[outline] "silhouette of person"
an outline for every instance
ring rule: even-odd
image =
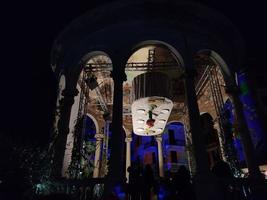
[[[129,183],[128,192],[131,198],[131,200],[140,200],[142,184],[143,182],[142,177],[141,170],[139,166],[135,164],[132,164],[132,166],[128,167],[127,171],[129,172]]]
[[[191,182],[191,178],[189,170],[184,166],[180,166],[174,178],[174,181],[173,181],[176,186],[177,189],[176,194],[178,198],[183,199],[191,200],[195,199],[195,197],[193,187]]]
[[[232,191],[230,189],[230,185],[233,178],[233,174],[230,167],[227,163],[222,160],[219,160],[213,167],[211,171],[217,178],[219,178],[221,188],[222,192],[222,195],[224,195],[223,199],[230,199],[232,195]]]
[[[212,174],[213,173],[219,178],[233,178],[233,174],[230,167],[227,163],[222,160],[220,160],[213,166],[212,170]]]
[[[147,164],[144,169],[143,174],[144,184],[143,191],[143,195],[142,195],[144,200],[150,200],[151,198],[152,192],[152,188],[154,193],[155,192],[155,188],[154,187],[155,181],[153,172],[152,167],[148,164]]]

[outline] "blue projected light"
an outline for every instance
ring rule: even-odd
[[[233,141],[235,149],[236,149],[239,161],[241,161],[241,162],[245,160],[244,153],[243,154],[243,149],[240,138],[236,135],[234,135]],[[231,111],[228,113],[230,113],[229,117],[228,121],[229,120],[232,126],[233,126],[235,120],[234,115],[234,108],[232,103],[229,99],[225,102],[224,106],[224,110],[226,110]]]
[[[93,121],[90,117],[86,116],[85,126],[85,130],[84,139],[86,141],[95,141],[96,139],[95,140],[96,129],[95,125]]]
[[[256,149],[260,148],[261,141],[263,140],[263,130],[257,115],[255,102],[253,99],[247,83],[246,75],[243,73],[241,73],[237,75],[237,80],[241,93],[239,97],[243,105],[243,110],[246,121],[250,132],[253,143]],[[240,162],[245,160],[243,149],[240,138],[236,135],[234,138],[234,145],[237,151]],[[225,102],[224,107],[224,109],[230,111],[230,116],[229,120],[233,126],[235,122],[234,115],[234,108],[232,103],[229,99]]]
[[[255,148],[258,148],[262,139],[263,139],[263,132],[262,127],[258,118],[256,111],[255,101],[253,99],[247,83],[246,75],[243,73],[239,74],[238,75],[238,84],[241,91],[240,99],[243,105],[245,118],[248,125],[248,126]]]
[[[184,125],[180,122],[172,122],[167,125],[163,135],[162,136],[162,142],[164,162],[164,170],[172,170],[172,172],[178,169],[178,166],[183,165],[187,165],[187,159],[185,151],[185,144],[186,146],[185,138]],[[151,164],[154,172],[158,171],[157,170],[158,156],[157,143],[155,139],[150,136],[143,136],[143,137],[133,134],[132,150],[131,151],[132,155],[131,155],[133,163],[137,163],[141,165],[141,166],[147,164]],[[170,156],[171,152],[177,152],[177,160],[172,163],[173,160],[170,160]]]

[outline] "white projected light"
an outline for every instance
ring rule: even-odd
[[[171,100],[167,98],[163,97],[153,96],[155,97],[148,97],[139,99],[133,102],[132,107],[131,105],[132,114],[133,130],[135,134],[143,136],[149,136],[158,135],[162,133],[163,132],[173,107],[173,104]]]
[[[143,119],[139,119],[138,121],[137,119],[137,123],[142,124],[145,122]]]

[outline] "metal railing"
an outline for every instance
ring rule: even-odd
[[[50,183],[37,184],[35,188],[35,194],[33,199],[37,197],[48,196],[58,194],[65,195],[78,200],[98,200],[103,199],[104,189],[104,178],[90,178],[92,179],[76,180],[69,180],[67,179],[54,181]]]
[[[137,71],[152,70],[150,69],[157,70],[182,70],[182,68],[175,62],[155,62],[151,63],[147,62],[132,62],[126,64],[125,69],[127,71]],[[100,71],[111,71],[112,69],[112,63],[100,63],[102,64],[94,63],[87,63],[84,69],[86,72],[93,71],[93,72]]]

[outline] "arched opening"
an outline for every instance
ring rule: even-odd
[[[183,68],[184,68],[184,61],[180,53],[171,45],[165,42],[157,40],[147,40],[142,42],[141,42],[137,44],[137,45],[132,48],[132,54],[131,56],[139,50],[145,47],[147,47],[152,46],[150,47],[156,46],[161,47],[169,51],[169,52],[178,64],[180,66]]]
[[[105,166],[107,161],[101,163],[103,148],[108,141],[109,135],[110,135],[109,130],[106,130],[112,115],[113,97],[113,81],[110,75],[112,68],[112,63],[110,58],[103,52],[91,52],[82,59],[84,64],[79,77],[76,88],[78,89],[79,93],[76,97],[73,105],[70,120],[70,131],[68,137],[66,146],[68,146],[67,151],[65,151],[65,156],[62,174],[67,177],[81,179],[91,177],[103,177],[106,173]]]
[[[172,104],[176,101],[180,109],[184,106],[184,85],[181,77],[183,73],[183,69],[172,51],[162,44],[150,44],[135,51],[128,60],[126,68],[127,81],[125,82],[123,87],[124,93],[123,106],[125,111],[132,111],[133,122],[131,118],[127,120],[127,116],[124,112],[125,124],[131,128],[136,126],[134,132],[140,135],[156,135],[158,130],[149,130],[144,127],[141,127],[142,121],[140,120],[144,120],[144,126],[147,122],[147,119],[141,119],[141,116],[137,116],[136,121],[134,116],[143,111],[138,109],[142,104],[147,114],[142,117],[149,117],[148,113],[155,104]],[[168,118],[164,119],[162,117],[161,123],[166,125]],[[152,114],[152,118],[156,116],[156,113]],[[169,117],[172,109],[169,108]],[[165,127],[160,131],[162,132]],[[140,127],[137,127],[139,123]]]
[[[83,115],[82,118],[78,119],[75,126],[74,139],[74,146],[72,150],[72,154],[71,161],[70,165],[68,169],[70,177],[79,179],[90,178],[93,176],[94,166],[95,168],[94,163],[96,147],[96,139],[95,137],[97,133],[97,125],[95,119],[88,115]]]
[[[200,50],[195,57],[195,63],[198,63],[200,60],[205,61],[206,61],[206,66],[208,65],[212,66],[216,65],[216,66],[220,72],[222,77],[225,84],[226,85],[232,85],[233,82],[235,82],[234,75],[229,68],[226,63],[220,55],[216,52],[212,50],[206,49],[202,50]]]
[[[181,78],[183,73],[182,60],[178,60],[178,57],[171,46],[162,42],[152,41],[147,41],[141,43],[134,48],[133,54],[129,58],[125,70],[127,76],[127,80],[123,85],[123,123],[126,128],[132,131],[132,135],[133,141],[131,146],[132,148],[131,152],[135,154],[131,156],[133,163],[143,167],[146,165],[151,165],[156,176],[164,176],[164,170],[168,171],[172,168],[172,170],[179,165],[178,153],[172,167],[166,165],[165,160],[167,159],[165,154],[164,139],[166,125],[169,120],[179,120],[183,118],[184,102],[184,84]],[[172,154],[174,155],[175,149]]]
[[[200,112],[209,114],[210,128],[213,123],[214,130],[214,134],[216,131],[217,137],[219,142],[215,144],[221,147],[219,151],[221,155],[219,157],[229,163],[235,175],[238,176],[240,175],[240,165],[236,157],[236,150],[234,147],[232,139],[233,131],[229,128],[228,113],[225,109],[225,102],[231,97],[226,92],[225,88],[230,86],[233,87],[233,82],[235,81],[227,66],[221,57],[214,51],[205,50],[200,52],[195,56],[194,61],[195,67],[197,71],[197,76],[195,79],[196,96],[197,94],[198,105]],[[211,154],[209,155],[210,167],[217,161],[218,156]],[[206,124],[205,123],[203,116],[202,117],[202,125]]]

